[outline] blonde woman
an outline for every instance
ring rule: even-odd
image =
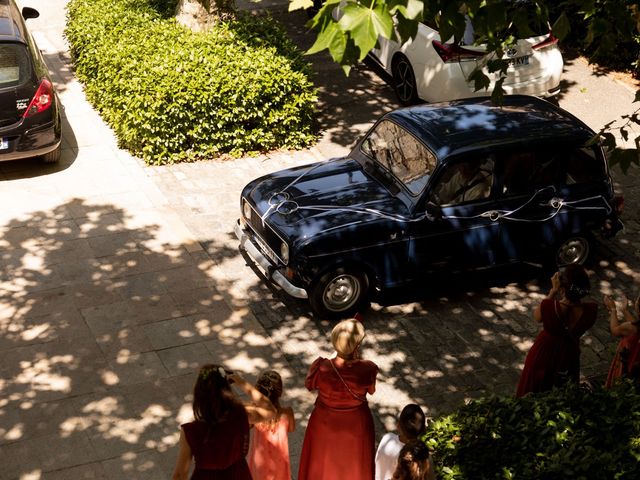
[[[378,368],[375,363],[360,358],[360,347],[366,333],[362,324],[354,318],[338,323],[331,332],[331,340],[336,353],[334,358],[326,358],[320,357],[313,362],[306,378],[305,385],[310,391],[317,390],[318,396],[306,430],[301,456],[298,480],[333,480],[338,479],[361,480],[372,480],[374,476],[374,465],[375,443],[373,418],[365,395],[374,393]]]

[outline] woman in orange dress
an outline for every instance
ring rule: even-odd
[[[339,479],[360,480],[374,480],[375,433],[372,415],[365,395],[374,393],[378,366],[370,361],[360,359],[360,346],[365,334],[363,325],[353,318],[338,323],[331,332],[332,343],[336,351],[336,356],[330,359],[319,357],[312,363],[304,385],[310,390],[318,390],[318,396],[305,433],[299,469],[298,480],[335,480]]]
[[[249,452],[247,459],[253,480],[291,480],[288,434],[295,431],[295,419],[291,407],[281,405],[280,401],[283,391],[283,384],[281,376],[275,371],[271,370],[262,373],[256,383],[256,388],[271,401],[277,411],[277,415],[271,420],[267,422],[256,423],[253,427],[253,432]]]
[[[610,314],[610,330],[612,335],[616,337],[622,337],[618,345],[614,358],[610,367],[605,386],[609,388],[614,384],[616,379],[623,377],[632,378],[638,381],[640,378],[640,321],[638,317],[640,313],[640,296],[637,297],[634,303],[635,316],[629,309],[629,302],[626,296],[622,298],[624,322],[620,323],[618,317],[615,301],[610,296],[604,296],[604,303]]]
[[[528,393],[548,391],[569,381],[579,382],[580,372],[580,338],[595,322],[597,314],[597,303],[581,301],[590,290],[590,282],[587,273],[581,265],[569,265],[552,276],[552,287],[548,295],[534,311],[534,320],[543,324],[543,329],[535,340],[527,356],[517,389],[516,396],[520,397]]]

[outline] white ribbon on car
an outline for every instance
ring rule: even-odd
[[[442,215],[441,219],[456,219],[463,220],[479,218],[488,218],[494,222],[503,219],[516,222],[539,223],[553,219],[564,207],[574,210],[604,210],[609,215],[613,210],[609,203],[602,195],[598,195],[572,201],[568,201],[554,196],[549,201],[538,204],[541,206],[548,205],[554,210],[550,215],[540,219],[520,218],[514,215],[532,202],[541,192],[551,189],[555,192],[555,187],[549,186],[536,191],[523,204],[512,210],[488,210],[479,214],[467,216],[449,215]],[[269,207],[261,217],[263,225],[267,218],[275,212],[285,216],[292,214],[299,210],[332,211],[341,211],[375,216],[389,220],[404,223],[416,222],[432,216],[427,213],[413,218],[381,211],[373,208],[329,205],[301,205],[291,198],[287,190],[306,175],[317,168],[329,162],[321,162],[308,169],[282,189],[271,196],[268,201]],[[595,200],[601,200],[605,206],[576,206],[576,205]]]

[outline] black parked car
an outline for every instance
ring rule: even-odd
[[[346,157],[274,173],[250,182],[242,191],[240,220],[235,230],[241,246],[262,268],[269,278],[294,297],[309,299],[316,314],[333,317],[351,315],[384,290],[423,281],[436,270],[466,271],[525,261],[561,264],[584,263],[592,250],[592,232],[597,231],[610,238],[622,227],[618,217],[622,202],[614,193],[603,148],[590,141],[596,134],[573,115],[541,99],[527,96],[507,96],[502,107],[494,106],[488,97],[399,109],[383,116]]]
[[[34,9],[25,7],[20,11],[13,0],[0,0],[0,161],[20,159],[39,156],[46,162],[57,162],[60,157],[61,129],[61,119],[59,102],[40,51],[26,28],[25,19],[38,17],[39,13]]]

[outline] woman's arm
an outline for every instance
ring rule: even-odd
[[[555,299],[560,288],[560,275],[557,271],[551,278],[552,287],[548,293],[545,298],[549,300]],[[539,323],[542,323],[541,303],[534,309],[533,316],[534,320]]]
[[[632,322],[635,320],[628,308],[628,301],[626,297],[623,297],[624,305],[623,313],[626,321],[622,323],[619,322],[615,301],[609,296],[605,295],[603,301],[609,312],[609,322],[611,334],[616,337],[622,337],[630,335],[637,332],[636,326]]]
[[[296,427],[295,419],[294,414],[292,408],[288,407],[287,407],[283,409],[284,413],[287,415],[288,419],[288,432],[290,433],[295,431]]]
[[[232,380],[234,385],[235,385],[248,395],[251,401],[251,404],[244,404],[247,413],[250,424],[253,424],[270,420],[275,417],[277,413],[276,409],[266,396],[265,396],[252,385],[236,373],[228,375],[229,380]]]
[[[185,437],[184,432],[181,428],[179,447],[179,452],[178,457],[174,471],[172,476],[172,480],[188,480],[188,475],[190,467],[191,461],[191,452],[190,447]]]

